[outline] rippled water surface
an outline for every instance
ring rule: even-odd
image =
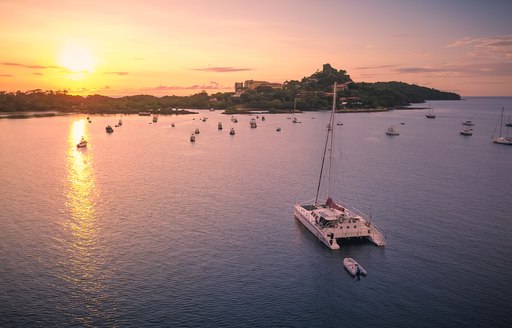
[[[337,130],[341,160],[337,160],[333,195],[373,215],[374,222],[385,232],[388,246],[381,248],[363,242],[343,243],[339,251],[328,250],[293,218],[293,203],[315,197],[328,112],[298,113],[301,124],[292,124],[287,115],[265,115],[266,121],[258,120],[258,129],[249,128],[249,116],[238,116],[239,123],[230,123],[230,117],[217,112],[201,111],[197,115],[161,116],[157,124],[141,116],[91,116],[92,124],[80,115],[18,120],[0,120],[0,326],[132,326],[333,327],[378,325],[391,327],[504,326],[512,320],[510,312],[512,237],[512,147],[490,143],[503,105],[512,117],[512,98],[470,98],[464,101],[429,102],[438,117],[434,120],[425,119],[426,110],[405,110],[382,113],[340,114],[338,120],[344,122]],[[358,281],[344,271],[341,260],[350,255],[365,267],[369,276]],[[473,137],[461,137],[462,121],[471,117],[475,124]],[[390,137],[383,134],[390,124],[399,128],[400,136]],[[109,135],[104,126],[116,124],[121,117],[124,124]],[[90,142],[86,150],[74,147],[82,135]],[[194,144],[188,138],[195,128],[201,129]],[[218,121],[223,121],[224,130],[217,130]],[[228,134],[230,126],[236,129],[234,137]]]

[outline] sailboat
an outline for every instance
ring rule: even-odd
[[[354,208],[340,202],[336,203],[328,193],[325,203],[319,201],[319,192],[321,188],[322,178],[324,167],[327,160],[328,170],[327,169],[329,186],[332,179],[331,172],[333,158],[335,127],[334,123],[336,106],[336,83],[334,83],[333,105],[327,130],[327,134],[316,195],[314,200],[294,204],[294,216],[314,235],[324,244],[331,249],[340,249],[337,239],[362,238],[366,238],[378,246],[384,246],[386,242],[385,238],[381,231],[376,227],[369,217]]]
[[[425,115],[427,118],[434,119],[436,118],[435,113],[434,115],[433,110],[431,106],[429,106],[429,113]]]
[[[508,137],[508,133],[506,137],[502,136],[503,117],[504,111],[504,107],[502,107],[502,110],[499,123],[499,136],[495,138],[494,135],[492,141],[495,143],[508,145],[512,145],[512,137]]]
[[[296,107],[297,98],[295,98],[294,101],[293,116],[292,123],[301,123],[300,120],[299,122],[295,115]]]
[[[510,121],[510,117],[509,115],[507,123],[505,123],[505,126],[510,127],[512,127],[512,122]]]

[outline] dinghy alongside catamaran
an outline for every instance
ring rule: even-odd
[[[319,195],[325,163],[327,160],[328,170],[328,181],[331,181],[331,172],[333,156],[335,127],[334,122],[336,106],[336,94],[337,92],[336,83],[334,83],[333,105],[327,130],[327,134],[317,190],[316,197],[314,200],[294,204],[294,215],[305,227],[323,243],[331,249],[339,249],[340,247],[337,242],[338,239],[360,238],[366,238],[378,246],[384,246],[386,242],[385,238],[381,231],[374,225],[370,218],[356,209],[345,204],[334,202],[328,193],[325,203],[319,202]]]

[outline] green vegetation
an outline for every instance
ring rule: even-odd
[[[330,109],[332,96],[332,86],[335,81],[342,87],[338,92],[340,108],[348,110],[358,109],[363,110],[409,105],[411,103],[421,103],[427,100],[460,100],[460,95],[401,82],[355,83],[344,70],[336,70],[328,64],[324,64],[323,69],[316,72],[300,81],[296,80],[286,81],[281,89],[274,89],[268,86],[261,86],[253,90],[246,90],[240,95],[231,92],[208,95],[205,91],[189,96],[171,96],[157,97],[149,95],[140,95],[115,98],[100,95],[80,96],[69,95],[66,90],[62,91],[43,91],[39,89],[23,92],[11,93],[0,91],[0,112],[41,112],[45,111],[76,112],[95,114],[102,113],[108,114],[115,113],[135,114],[141,111],[158,111],[163,114],[189,113],[190,112],[171,110],[176,108],[199,109],[207,109],[211,108],[224,110],[228,113],[239,113],[254,110],[268,110],[272,112],[286,112],[295,108],[301,111]]]

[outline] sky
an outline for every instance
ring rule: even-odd
[[[355,82],[399,81],[457,93],[463,96],[512,96],[512,1],[440,0],[317,0],[313,1],[279,0],[238,1],[222,0],[85,0],[0,0],[0,91],[67,90],[69,94],[119,96],[143,94],[185,96],[205,91],[209,94],[234,91],[234,83],[252,79],[280,83],[291,80],[299,80],[316,72],[326,63],[337,69],[344,69]]]

